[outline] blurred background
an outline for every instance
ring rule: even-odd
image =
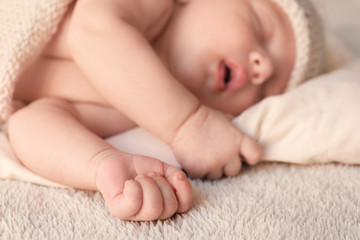
[[[350,47],[353,53],[360,56],[360,0],[312,0],[317,7],[321,16],[323,17],[326,23],[325,29],[342,39],[345,44]]]

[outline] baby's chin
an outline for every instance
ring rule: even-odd
[[[233,118],[241,114],[248,109],[253,106],[257,104],[257,103],[262,100],[258,100],[247,104],[245,105],[238,106],[230,104],[228,104],[225,106],[213,106],[212,108],[221,112]]]

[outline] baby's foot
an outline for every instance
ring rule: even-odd
[[[101,160],[98,161],[96,179],[96,185],[98,189],[102,194],[109,210],[113,215],[121,219],[128,220],[148,220],[163,219],[171,217],[176,212],[180,213],[185,212],[191,207],[192,201],[192,188],[190,183],[183,172],[179,169],[155,159],[137,155],[133,155],[121,152],[111,150],[101,155]]]

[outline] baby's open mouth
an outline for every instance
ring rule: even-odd
[[[225,72],[224,80],[223,80],[225,84],[228,84],[230,82],[231,78],[231,69],[227,66],[224,64]]]
[[[229,61],[223,61],[225,60],[219,62],[217,76],[214,87],[216,91],[230,90],[232,91],[241,88],[246,82],[246,69],[239,64],[234,63]]]

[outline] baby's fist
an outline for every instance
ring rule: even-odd
[[[170,145],[176,157],[180,164],[187,172],[191,177],[216,179],[221,177],[222,175],[233,176],[239,173],[241,166],[241,155],[248,164],[255,164],[260,160],[262,153],[260,145],[254,140],[236,128],[224,114],[204,106],[201,106],[181,127]]]

